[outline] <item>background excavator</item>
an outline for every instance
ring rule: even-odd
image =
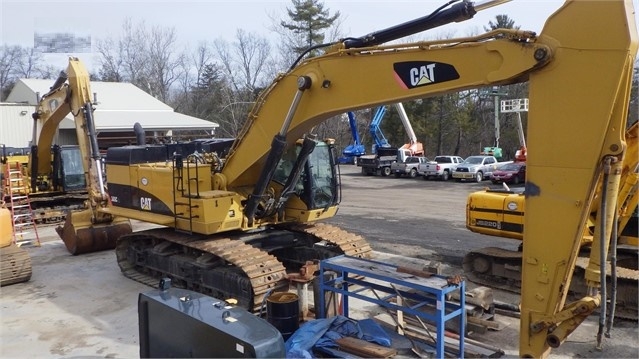
[[[115,248],[117,238],[122,234],[132,232],[129,220],[125,218],[116,218],[109,214],[96,211],[100,207],[105,207],[108,203],[109,199],[103,175],[93,117],[94,108],[91,99],[91,92],[88,73],[78,59],[71,58],[66,72],[62,72],[49,91],[40,98],[33,115],[34,123],[34,136],[30,154],[29,166],[31,177],[31,188],[46,187],[50,186],[42,183],[61,176],[68,183],[75,183],[73,188],[88,191],[88,200],[85,200],[85,210],[67,213],[65,227],[55,228],[72,255]],[[78,145],[66,151],[61,151],[58,160],[61,165],[51,166],[51,150],[58,125],[70,112],[74,116]],[[52,169],[58,169],[61,173],[52,173]],[[73,229],[69,229],[67,223],[73,223]]]
[[[462,1],[421,18],[358,38],[348,38],[327,45],[324,55],[299,60],[261,93],[246,123],[219,170],[199,151],[182,155],[163,146],[136,146],[110,149],[105,160],[111,204],[97,207],[97,212],[159,224],[165,227],[119,236],[116,251],[117,259],[124,273],[136,279],[170,277],[175,283],[222,299],[232,296],[248,309],[257,308],[265,294],[285,281],[287,273],[306,261],[343,253],[367,257],[371,250],[363,238],[317,222],[335,215],[340,198],[338,169],[332,144],[313,138],[313,127],[327,119],[350,111],[474,88],[529,81],[529,112],[525,225],[522,268],[520,351],[521,357],[543,357],[559,344],[600,305],[605,313],[605,263],[624,158],[628,155],[625,135],[632,70],[637,50],[637,33],[632,4],[629,0],[608,1],[569,1],[550,17],[539,35],[528,31],[499,29],[475,37],[386,45],[382,44],[447,23],[467,19],[493,2],[476,5]],[[599,197],[604,199],[597,213],[592,247],[601,251],[592,251],[586,277],[590,289],[588,295],[568,303],[567,295],[599,181],[604,184]],[[87,103],[72,106],[74,111],[91,112]],[[74,229],[73,216],[66,218],[70,235]],[[579,123],[578,139],[573,136],[575,122]]]
[[[68,211],[82,209],[87,197],[86,185],[82,167],[75,165],[81,162],[80,158],[81,154],[78,146],[70,145],[61,146],[53,145],[46,157],[40,159],[42,166],[32,166],[31,157],[32,148],[8,148],[0,145],[0,177],[7,176],[7,171],[11,168],[15,169],[19,168],[25,181],[25,191],[29,195],[34,217],[37,223],[57,223],[62,221]],[[7,193],[4,197],[5,203],[12,203]],[[34,135],[38,136],[38,124],[34,123],[35,128]],[[37,138],[32,142],[37,144]]]

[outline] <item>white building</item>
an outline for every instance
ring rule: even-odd
[[[102,148],[136,143],[133,126],[138,121],[146,133],[147,144],[158,140],[162,140],[169,136],[175,137],[188,132],[192,138],[212,138],[218,124],[175,112],[171,107],[158,100],[130,83],[102,82],[91,82],[91,91],[96,95],[97,101],[94,114],[95,124],[99,145]],[[31,143],[33,127],[32,113],[34,112],[38,97],[48,93],[54,81],[38,79],[20,79],[9,94],[6,103],[0,103],[0,143],[8,147],[28,147]],[[73,115],[69,114],[60,124],[55,143],[61,145],[77,144]]]

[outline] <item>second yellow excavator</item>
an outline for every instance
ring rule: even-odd
[[[53,178],[63,176],[68,183],[79,183],[80,187],[88,191],[88,198],[85,202],[85,210],[67,213],[64,227],[59,226],[56,230],[63,240],[69,252],[74,255],[115,248],[117,237],[132,231],[129,219],[116,217],[106,213],[98,212],[98,208],[107,206],[109,199],[102,168],[93,116],[94,109],[88,71],[76,58],[71,58],[66,72],[62,72],[49,91],[40,98],[34,114],[34,136],[29,159],[29,172],[31,176],[32,188],[37,188],[39,179],[46,177],[45,182]],[[62,160],[67,166],[51,166],[51,151],[56,131],[61,121],[70,113],[74,118],[78,147],[73,147]],[[61,170],[66,167],[66,172],[51,173],[53,168]]]

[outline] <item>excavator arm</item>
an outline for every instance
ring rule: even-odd
[[[29,163],[37,170],[29,172],[39,175],[47,175],[50,171],[50,149],[60,123],[70,112],[73,116],[77,135],[77,139],[82,155],[82,164],[90,193],[89,197],[92,202],[92,206],[96,206],[98,202],[105,201],[107,197],[104,187],[104,183],[98,162],[100,158],[93,120],[93,106],[91,100],[91,93],[88,73],[84,66],[76,59],[70,59],[67,71],[61,73],[49,92],[40,99],[33,117],[35,121],[33,144],[37,143],[36,151],[32,151],[34,155]]]
[[[606,209],[602,208],[593,246],[603,241],[602,254],[606,252],[621,170],[620,166],[626,153],[624,136],[633,62],[637,51],[637,32],[631,0],[612,1],[569,1],[547,20],[541,35],[515,30],[497,30],[476,37],[380,46],[354,47],[352,39],[335,45],[324,55],[306,60],[280,76],[261,94],[231,152],[221,173],[214,175],[214,186],[219,189],[229,189],[255,185],[255,178],[270,180],[264,163],[272,164],[277,156],[268,160],[271,138],[276,138],[286,146],[290,146],[324,120],[349,111],[481,87],[530,81],[526,199],[520,353],[524,357],[546,356],[552,347],[562,342],[602,301],[596,289],[593,295],[575,303],[565,304],[567,291],[598,180],[603,177],[607,187],[601,194],[609,200]],[[598,286],[597,270],[593,268],[587,276],[594,289]],[[595,253],[592,263],[599,261]]]
[[[34,114],[34,126],[33,143],[38,143],[32,150],[32,157],[29,162],[33,181],[39,175],[47,175],[50,171],[50,149],[59,124],[69,113],[73,114],[78,144],[80,150],[88,194],[87,209],[83,211],[70,213],[63,227],[58,227],[57,231],[72,254],[78,254],[100,250],[115,248],[115,240],[119,235],[131,232],[129,220],[119,219],[115,220],[112,215],[97,210],[107,205],[109,199],[102,173],[100,156],[94,124],[89,75],[83,64],[77,58],[70,58],[67,71],[61,73],[49,92],[40,99]]]

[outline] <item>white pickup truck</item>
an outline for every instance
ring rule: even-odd
[[[418,173],[418,166],[421,164],[426,163],[430,160],[428,158],[421,156],[408,156],[404,162],[396,162],[391,165],[391,172],[394,173],[395,177],[407,176],[411,178],[417,177]]]
[[[456,168],[464,160],[461,156],[445,155],[435,156],[433,161],[421,164],[418,167],[418,174],[422,176],[426,180],[433,178],[437,178],[445,181],[449,179]]]
[[[478,182],[489,178],[492,172],[500,165],[512,162],[513,161],[505,162],[498,162],[494,156],[478,155],[467,157],[462,163],[458,165],[456,169],[452,174],[454,179],[459,182],[463,180],[472,180]]]

